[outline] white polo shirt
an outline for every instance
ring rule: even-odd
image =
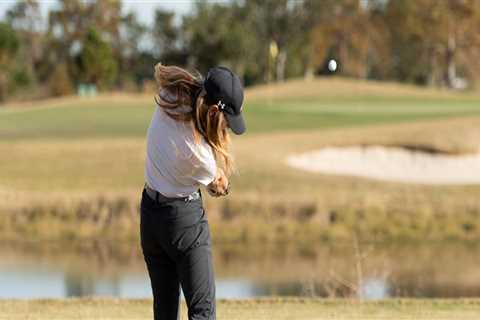
[[[145,168],[145,178],[148,185],[162,194],[168,197],[184,197],[196,191],[200,185],[206,186],[215,179],[217,167],[212,148],[206,141],[202,135],[201,140],[201,144],[197,145],[193,139],[193,129],[188,122],[177,121],[169,117],[161,107],[156,106],[147,134],[147,142]],[[188,106],[182,106],[182,108],[191,108]]]

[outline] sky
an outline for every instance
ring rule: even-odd
[[[193,0],[162,0],[158,1],[148,0],[123,0],[123,11],[126,12],[135,11],[139,20],[149,25],[153,22],[155,8],[159,7],[173,11],[177,14],[177,17],[187,13],[191,10]],[[56,0],[39,0],[43,17],[46,21],[48,12],[50,9],[55,8],[58,4]],[[0,0],[0,19],[4,19],[6,11],[14,4],[18,1],[16,0]]]

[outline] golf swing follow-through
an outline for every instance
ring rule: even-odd
[[[140,230],[142,250],[152,286],[154,319],[171,320],[180,319],[180,286],[183,291],[188,309],[188,319],[216,319],[215,284],[209,225],[203,205],[200,185],[204,186],[210,195],[216,197],[228,195],[230,187],[228,177],[235,171],[233,158],[229,151],[230,139],[228,128],[238,135],[245,133],[245,123],[242,115],[243,87],[238,76],[224,66],[211,68],[204,79],[200,76],[195,76],[182,68],[157,64],[155,68],[155,76],[160,90],[155,98],[157,104],[148,130],[145,166],[145,186],[142,192]]]

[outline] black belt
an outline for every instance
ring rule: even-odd
[[[178,200],[182,200],[186,202],[188,201],[195,200],[201,197],[201,194],[200,189],[189,195],[185,197],[167,197],[162,194],[154,189],[153,189],[146,184],[145,185],[145,190],[148,196],[153,200],[157,202],[170,201]]]

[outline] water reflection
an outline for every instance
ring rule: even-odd
[[[359,295],[361,298],[368,299],[381,299],[385,298],[390,297],[389,286],[388,282],[385,279],[371,278],[365,280],[362,284]]]
[[[146,274],[125,274],[119,277],[110,278],[96,277],[95,275],[88,273],[81,274],[64,272],[60,270],[41,271],[29,268],[4,269],[0,267],[0,298],[58,298],[88,296],[105,296],[131,298],[145,298],[151,296],[151,292],[149,280]],[[253,280],[243,279],[219,279],[216,282],[217,298],[246,298],[260,296],[270,295],[277,290],[271,289],[271,292],[264,287],[256,285]]]
[[[217,294],[217,298],[245,298],[263,296],[301,296],[346,297],[356,296],[365,299],[380,299],[390,297],[467,297],[480,295],[480,273],[476,269],[480,261],[479,248],[475,246],[461,245],[397,246],[369,245],[369,259],[360,263],[355,260],[356,252],[348,245],[325,245],[315,248],[274,246],[250,248],[215,244],[214,252]],[[141,254],[136,245],[114,246],[84,243],[66,252],[63,247],[52,244],[26,244],[10,243],[0,245],[0,298],[55,298],[85,296],[107,296],[141,298],[151,296],[150,284]]]

